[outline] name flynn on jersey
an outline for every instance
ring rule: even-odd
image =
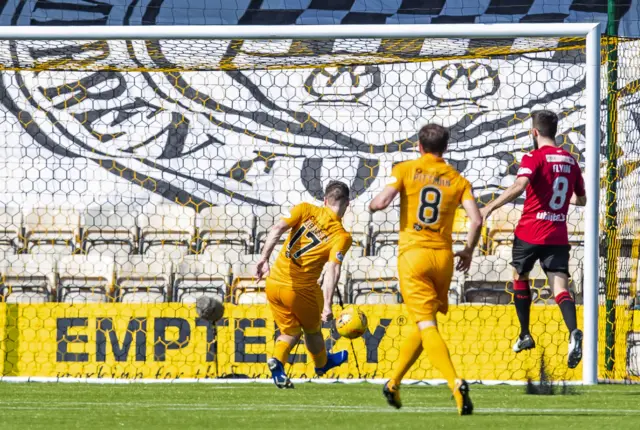
[[[546,161],[552,163],[552,169],[554,173],[569,174],[571,173],[572,166],[576,165],[575,159],[571,157],[563,155],[549,154],[546,157]],[[545,211],[536,213],[536,219],[553,222],[566,222],[566,215]]]

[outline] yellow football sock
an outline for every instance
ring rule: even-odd
[[[411,367],[419,357],[423,351],[422,339],[420,331],[415,330],[405,339],[401,347],[399,356],[394,367],[395,368],[389,384],[390,387],[399,386],[402,379]]]
[[[450,357],[449,351],[436,326],[431,326],[421,331],[422,342],[423,346],[432,365],[439,370],[447,381],[448,385],[453,392],[455,389],[455,382],[457,378],[457,375]]]
[[[290,352],[293,346],[287,342],[277,340],[274,348],[273,357],[280,361],[282,364],[286,364],[288,360]]]
[[[325,348],[323,348],[322,351],[317,354],[310,353],[314,362],[315,369],[316,368],[321,368],[325,366],[327,362],[327,352]]]

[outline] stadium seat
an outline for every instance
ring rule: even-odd
[[[374,255],[382,255],[380,248],[388,246],[393,250],[394,245],[398,245],[400,222],[400,208],[397,206],[391,206],[384,210],[375,212],[371,216],[371,253]],[[388,248],[384,254],[389,255],[389,250]]]
[[[252,206],[225,205],[203,209],[197,216],[197,224],[199,231],[200,252],[207,254],[224,254],[228,262],[234,262],[242,255],[252,252],[253,244],[252,240],[255,218]]]
[[[200,296],[210,296],[222,302],[226,297],[228,286],[231,279],[231,266],[227,263],[214,261],[207,258],[207,255],[192,255],[186,257],[178,266],[175,276],[173,292],[174,296],[174,301],[182,303],[194,303]]]
[[[360,304],[394,304],[401,303],[401,297],[399,291],[399,284],[396,267],[389,267],[387,259],[377,257],[363,257],[354,260],[349,263],[347,270],[347,291],[349,299],[349,303]]]
[[[32,255],[22,254],[7,257],[2,263],[1,270],[3,277],[3,282],[1,288],[1,293],[6,303],[44,303],[50,301],[55,292],[56,282],[57,261],[54,255],[48,254],[40,254]]]
[[[512,296],[509,292],[491,289],[481,288],[476,288],[465,291],[464,300],[466,303],[475,304],[498,305],[506,305],[512,303]]]
[[[486,256],[476,257],[473,261],[469,272],[465,275],[462,290],[462,297],[464,302],[469,303],[502,304],[507,304],[511,302],[511,295],[508,291],[508,287],[512,282],[513,278],[512,269],[508,262],[500,256],[492,255]],[[508,295],[509,300],[505,299]]]
[[[255,252],[260,253],[266,240],[267,235],[270,228],[285,215],[286,215],[291,207],[271,206],[263,209],[256,218],[255,243]],[[272,255],[277,255],[285,241],[287,236],[283,235],[278,243]]]
[[[154,257],[134,255],[116,259],[116,267],[115,296],[118,301],[126,303],[160,303],[165,301],[165,299],[171,297],[171,288],[172,262],[169,260],[156,260]]]
[[[456,252],[463,250],[465,248],[467,241],[467,237],[469,230],[469,220],[464,209],[457,208],[452,229],[453,251]],[[474,251],[474,256],[479,256],[483,255],[482,248],[478,245]],[[486,237],[486,227],[483,228],[481,237]]]
[[[23,246],[21,242],[23,223],[23,216],[19,207],[15,206],[0,206],[0,260],[4,260],[7,256],[17,254]]]
[[[257,254],[252,254],[248,255],[242,255],[238,261],[233,264],[233,277],[230,296],[233,302],[237,304],[263,304],[267,303],[265,291],[266,283],[264,279],[258,282],[255,276],[255,268],[260,256]]]
[[[138,225],[140,229],[140,248],[141,254],[163,259],[167,258],[178,260],[189,253],[192,249],[195,236],[195,213],[193,209],[175,204],[148,204],[143,209],[143,213],[138,215]]]
[[[35,254],[46,254],[69,255],[74,253],[77,248],[77,241],[79,238],[80,218],[80,214],[72,209],[49,206],[44,207],[38,207],[26,212],[25,217],[25,241],[28,253]]]
[[[495,253],[495,248],[499,245],[510,245],[514,238],[513,233],[520,219],[522,212],[521,207],[513,204],[508,204],[498,209],[492,213],[487,222],[487,248],[490,253]]]
[[[137,213],[130,210],[128,206],[93,206],[86,209],[83,215],[82,249],[86,254],[119,257],[124,257],[137,252],[137,228],[136,223]]]
[[[63,257],[58,264],[58,270],[59,276],[57,293],[59,302],[72,303],[100,303],[108,301],[108,297],[111,293],[113,287],[115,266],[113,256],[89,255],[75,255]]]
[[[342,220],[342,224],[346,230],[350,233],[353,240],[351,247],[353,250],[354,255],[369,255],[370,230],[371,214],[365,205],[350,205]]]
[[[343,225],[346,231],[351,233],[353,241],[352,245],[353,255],[360,255],[365,256],[369,254],[370,232],[370,226],[371,214],[365,206],[361,205],[351,205],[347,210],[343,219]],[[357,247],[359,249],[356,254]]]

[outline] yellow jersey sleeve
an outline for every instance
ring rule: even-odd
[[[387,185],[393,187],[399,191],[403,189],[404,183],[404,179],[405,167],[402,162],[397,164],[392,168],[392,172]]]
[[[472,187],[470,183],[467,179],[461,177],[462,181],[462,192],[460,201],[463,202],[469,200],[475,200],[475,198],[472,191]]]
[[[308,210],[307,209],[308,204],[302,203],[293,207],[290,211],[288,215],[283,215],[282,219],[289,227],[293,227],[293,226],[298,224],[302,220],[306,218]]]
[[[342,263],[347,252],[350,248],[352,244],[352,240],[351,235],[347,234],[343,234],[338,237],[335,241],[330,251],[329,259],[328,261],[338,264]]]

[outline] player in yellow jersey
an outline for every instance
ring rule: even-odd
[[[288,216],[282,219],[272,227],[267,237],[263,252],[256,269],[258,278],[266,277],[266,293],[276,323],[281,333],[276,340],[273,357],[267,361],[274,381],[279,388],[294,388],[283,369],[292,347],[298,343],[303,332],[306,346],[314,361],[316,373],[321,376],[329,370],[346,362],[348,358],[348,351],[327,354],[321,330],[322,321],[328,321],[333,318],[331,307],[333,294],[339,279],[341,264],[352,242],[351,236],[342,226],[342,218],[349,204],[349,189],[343,182],[331,181],[325,190],[324,206],[320,207],[306,203],[296,205]],[[272,268],[269,267],[269,258],[277,242],[283,233],[292,229]],[[326,263],[322,288],[317,284]]]
[[[400,221],[398,271],[401,291],[407,309],[417,328],[404,342],[391,379],[385,384],[383,392],[389,404],[397,408],[401,407],[399,392],[401,380],[424,350],[433,366],[442,373],[453,393],[460,415],[472,414],[473,408],[467,383],[458,377],[451,361],[448,349],[438,330],[436,316],[438,312],[446,314],[448,307],[448,291],[453,273],[454,257],[452,250],[452,229],[456,210],[461,203],[471,221],[465,249],[455,254],[459,259],[456,269],[467,272],[471,263],[473,251],[479,240],[482,224],[482,219],[472,193],[470,183],[442,159],[448,144],[449,133],[444,127],[434,124],[428,124],[419,131],[419,141],[420,159],[399,163],[393,168],[391,182],[371,202],[369,207],[372,212],[384,209],[400,194]]]

